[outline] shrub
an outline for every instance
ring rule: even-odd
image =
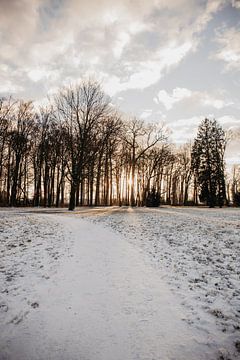
[[[149,192],[147,197],[146,200],[146,206],[149,207],[158,207],[160,204],[160,194],[156,191],[154,187],[153,187],[150,192]]]

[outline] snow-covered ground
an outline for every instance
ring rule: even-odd
[[[57,359],[82,360],[125,360],[236,359],[240,358],[240,267],[239,263],[240,247],[240,209],[164,208],[155,209],[106,208],[84,209],[70,213],[64,210],[1,209],[0,217],[0,359],[23,360]]]

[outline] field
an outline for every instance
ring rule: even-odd
[[[73,359],[99,360],[116,359],[166,360],[175,359],[239,359],[240,353],[240,209],[173,208],[163,207],[157,209],[113,207],[109,208],[82,208],[70,213],[63,209],[0,209],[0,359]]]

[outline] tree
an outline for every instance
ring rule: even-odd
[[[129,163],[129,170],[130,200],[130,206],[136,206],[136,170],[138,162],[146,155],[146,153],[158,143],[165,140],[165,135],[163,132],[163,126],[158,127],[152,124],[145,125],[143,121],[135,118],[126,123],[126,133],[124,139],[125,144],[128,151]]]
[[[71,86],[62,90],[56,98],[56,106],[60,120],[62,121],[66,132],[67,142],[67,149],[69,160],[67,165],[68,169],[68,178],[70,182],[70,189],[69,210],[74,210],[75,206],[79,204],[79,196],[80,198],[80,205],[83,205],[84,180],[87,176],[87,168],[92,160],[93,154],[93,147],[95,147],[95,135],[102,120],[109,115],[109,99],[102,90],[100,85],[96,82],[91,80],[83,81],[80,84],[73,87]]]
[[[95,137],[95,143],[97,148],[93,157],[97,160],[96,163],[96,175],[95,198],[95,205],[99,205],[102,204],[100,200],[101,187],[100,185],[101,179],[102,174],[103,176],[103,187],[102,192],[104,196],[102,200],[104,205],[112,204],[113,173],[116,167],[115,161],[114,161],[118,154],[117,152],[119,147],[120,142],[122,138],[123,123],[119,114],[113,112],[110,116],[106,116],[101,122],[98,131],[98,133]]]
[[[146,205],[147,194],[149,194],[151,187],[158,191],[161,197],[162,185],[163,169],[169,162],[170,156],[169,158],[170,153],[169,144],[165,140],[157,144],[152,148],[147,151],[144,156],[139,167],[139,173],[140,187],[142,188],[141,195],[140,203],[137,205]]]
[[[177,171],[175,171],[176,176],[175,177],[177,181],[177,185],[178,191],[177,195],[178,201],[176,202],[180,205],[187,205],[188,203],[188,199],[189,191],[188,191],[190,184],[192,175],[191,166],[191,145],[189,144],[185,144],[179,148],[175,156],[176,162],[175,166]]]
[[[197,184],[199,188],[199,197],[201,202],[206,202],[209,207],[213,207],[217,205],[222,206],[226,198],[224,167],[224,156],[226,144],[226,138],[225,133],[221,126],[217,122],[216,120],[210,120],[206,118],[206,119],[202,121],[198,129],[198,133],[193,145],[191,156],[192,168],[196,177]]]
[[[0,98],[0,203],[6,205],[9,199],[8,198],[5,183],[7,182],[6,179],[8,178],[10,184],[10,170],[7,177],[7,172],[11,165],[7,166],[10,161],[8,161],[10,152],[9,147],[9,134],[11,122],[13,116],[14,108],[16,104],[11,98],[5,99],[7,98]]]
[[[35,131],[35,126],[33,108],[32,102],[26,102],[20,101],[15,112],[13,120],[13,125],[12,129],[9,133],[9,140],[11,152],[12,159],[11,160],[11,188],[10,205],[15,207],[20,200],[21,193],[25,194],[24,195],[24,199],[26,200],[26,191],[24,191],[25,186],[22,188],[22,179],[23,175],[26,171],[26,163],[28,154],[31,147],[32,141]],[[23,169],[25,166],[25,171]]]
[[[240,206],[240,166],[234,165],[233,170],[232,187],[232,195],[233,205],[236,206]]]

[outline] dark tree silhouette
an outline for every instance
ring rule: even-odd
[[[128,150],[129,173],[130,177],[130,206],[137,206],[136,195],[136,172],[138,163],[148,152],[151,149],[158,143],[166,139],[166,138],[163,132],[163,127],[157,127],[152,124],[147,125],[141,120],[133,118],[126,124],[126,133],[124,139],[125,143]]]
[[[28,152],[31,148],[31,143],[35,128],[34,125],[35,124],[34,119],[33,107],[31,102],[19,102],[13,119],[13,127],[9,134],[9,140],[12,157],[11,176],[11,185],[10,206],[16,206],[20,199],[20,194],[23,190],[22,185],[23,165],[24,167],[25,158]]]
[[[149,207],[159,207],[160,203],[160,194],[156,191],[154,187],[153,187],[149,193],[148,194],[146,200],[146,206]]]
[[[201,202],[206,202],[209,207],[213,207],[217,205],[222,207],[226,198],[225,187],[224,164],[224,156],[226,144],[226,138],[223,130],[216,120],[204,119],[198,129],[198,133],[192,148],[192,168],[195,174],[197,183],[199,187],[199,197]]]
[[[0,205],[8,205],[62,206],[68,204],[70,210],[79,205],[105,205],[158,206],[158,196],[161,196],[161,204],[182,205],[198,204],[199,199],[210,206],[232,203],[239,205],[240,179],[239,165],[234,167],[232,178],[228,177],[225,190],[224,163],[224,155],[227,136],[215,120],[205,119],[201,124],[193,146],[188,145],[178,148],[167,141],[167,129],[159,124],[148,124],[134,118],[128,121],[111,106],[99,83],[89,80],[74,86],[69,86],[61,90],[51,105],[38,109],[32,103],[8,98],[0,99]]]
[[[93,155],[92,150],[95,139],[96,129],[100,123],[109,113],[109,99],[102,90],[100,85],[94,81],[89,80],[82,82],[76,86],[63,89],[56,98],[56,104],[60,119],[64,122],[65,127],[68,139],[67,142],[67,150],[69,154],[68,173],[71,187],[70,191],[69,206],[69,210],[73,210],[79,203],[79,196],[80,198],[80,205],[83,205],[84,180],[86,177],[88,164],[92,161],[91,155]]]

